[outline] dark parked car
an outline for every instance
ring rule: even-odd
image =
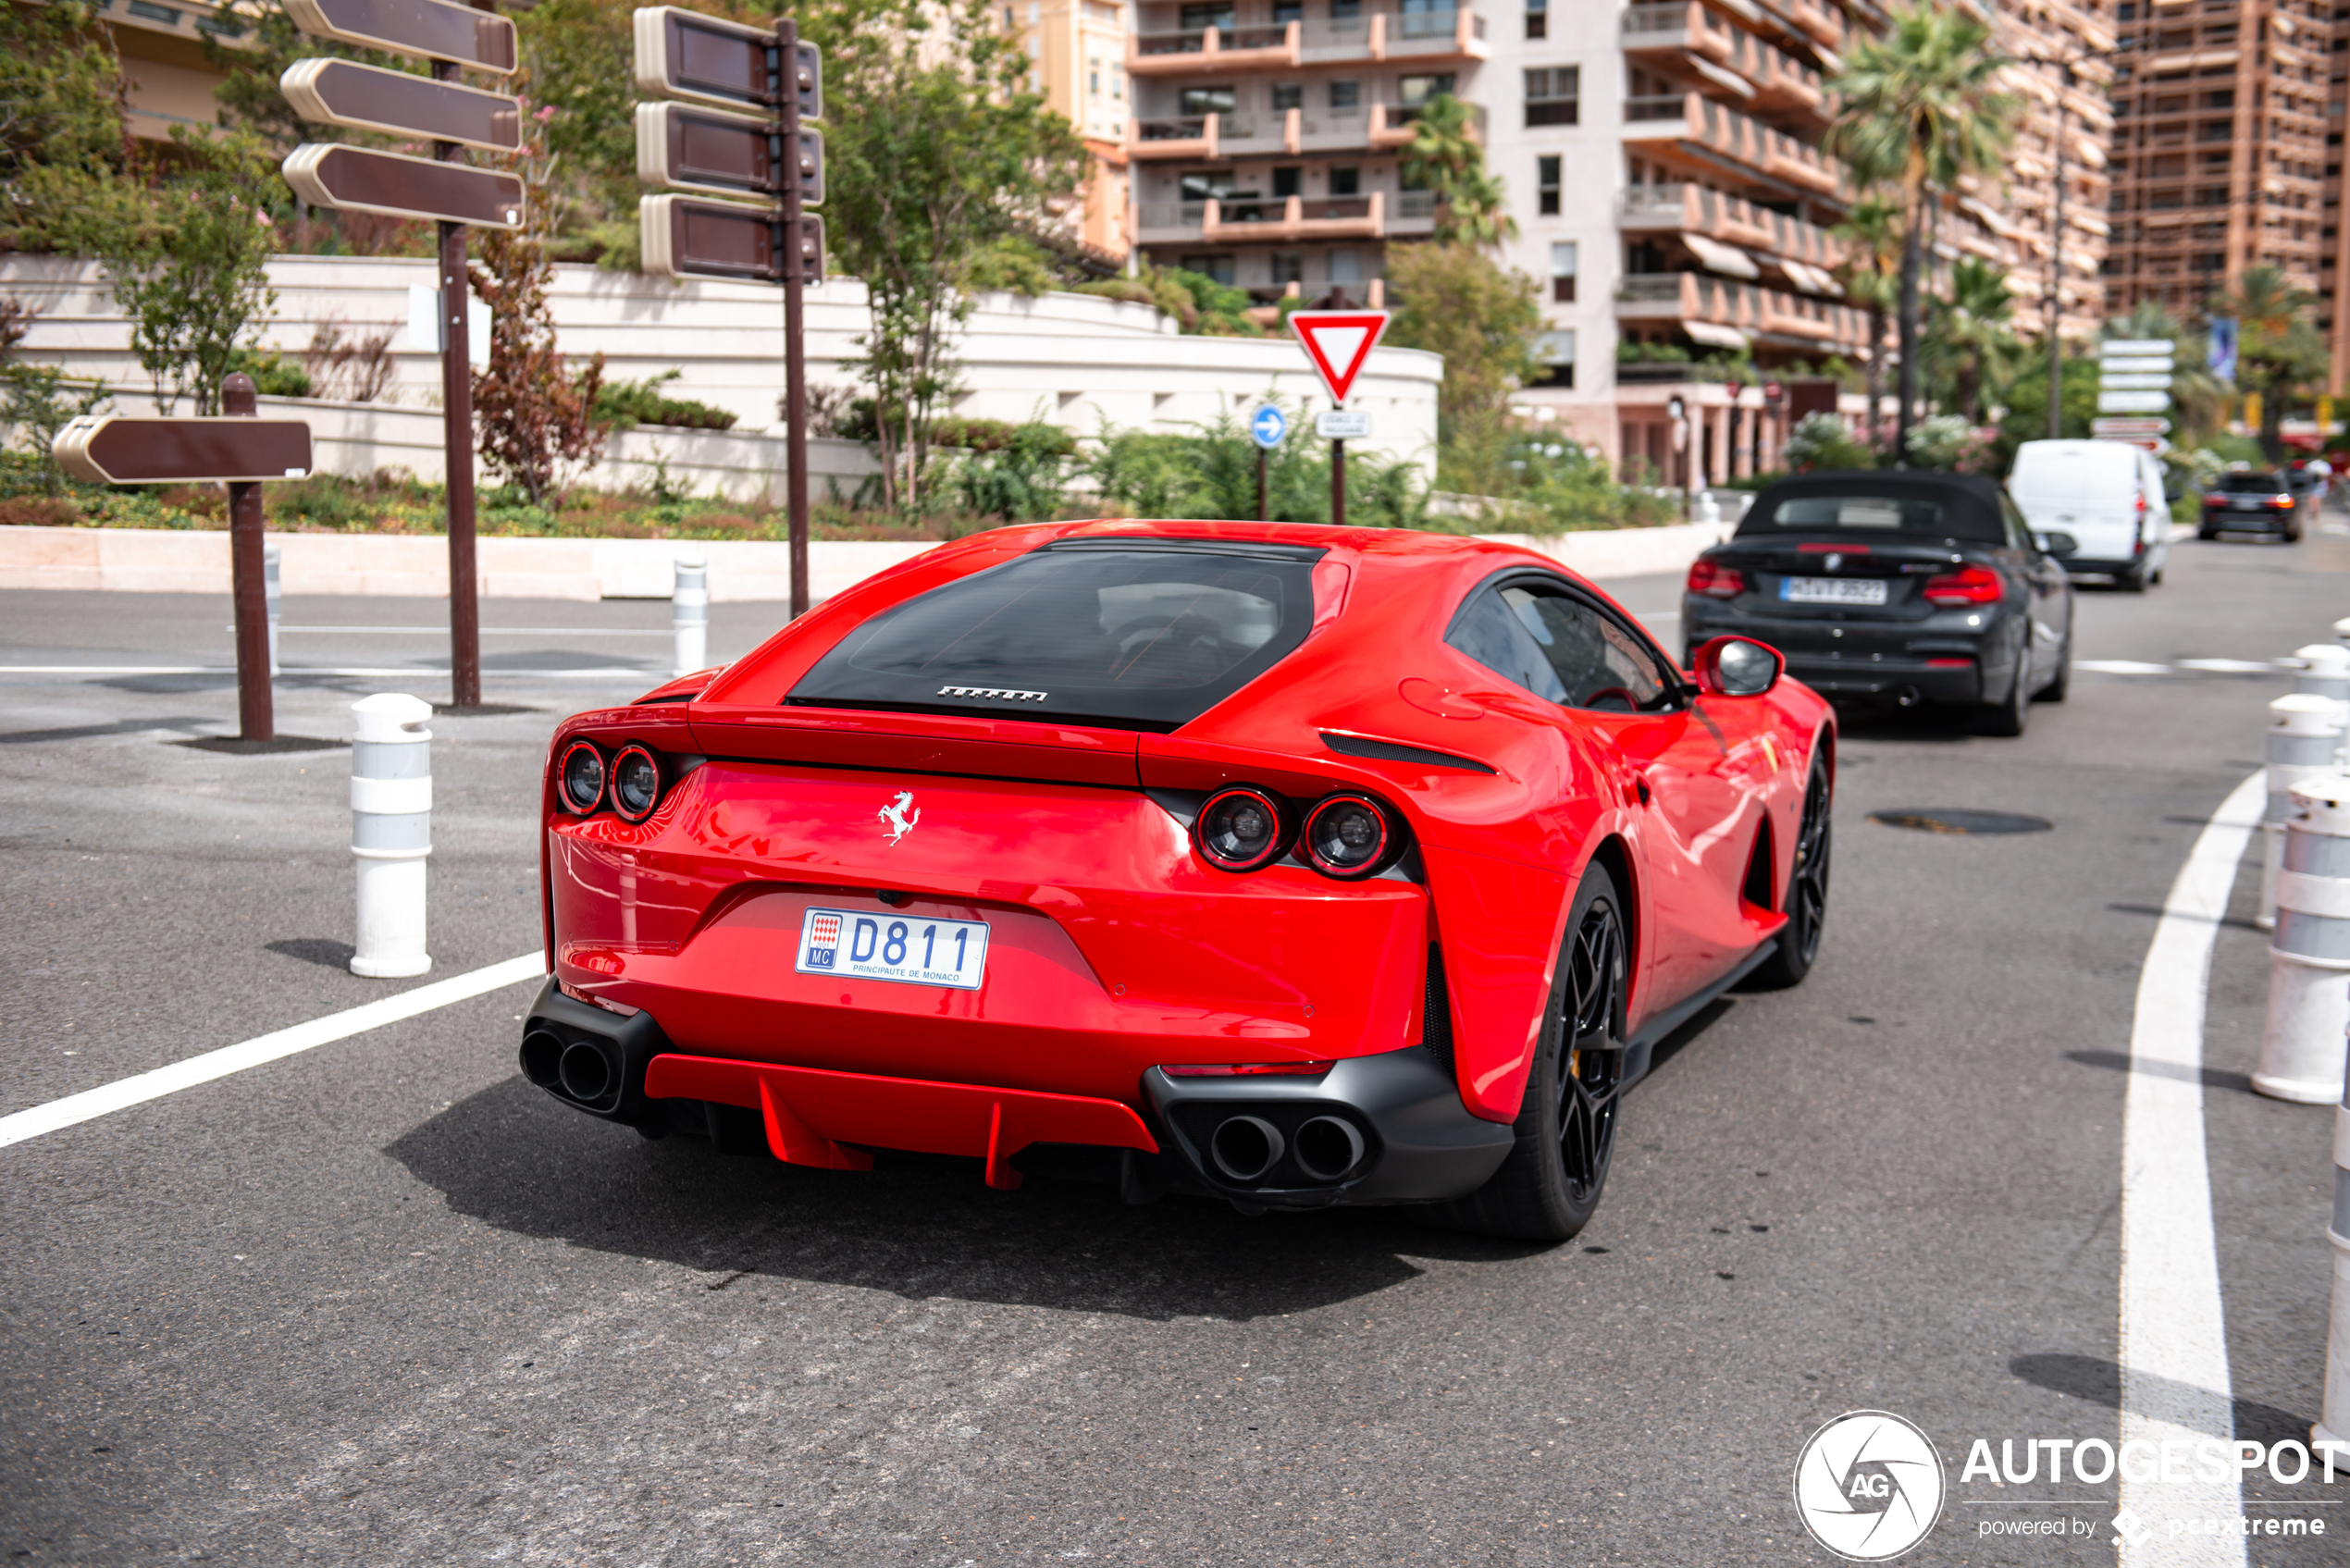
[[[2035,535],[1999,484],[1987,478],[1943,474],[1857,471],[1804,475],[1780,481],[1762,491],[1729,541],[1705,551],[1690,567],[1684,598],[1683,635],[1689,651],[1724,634],[1757,639],[1783,652],[1790,674],[1832,698],[1968,704],[1987,734],[2021,735],[2032,700],[2063,700],[2072,656],[2072,597],[2059,557],[2076,548],[2070,535]]]
[[[2222,475],[2206,490],[2197,537],[2208,540],[2223,532],[2254,532],[2280,537],[2289,543],[2301,537],[2304,506],[2314,507],[2313,490],[2307,486],[2297,486],[2290,475],[2275,472],[2231,472]]]

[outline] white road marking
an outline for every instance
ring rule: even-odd
[[[2298,661],[2290,665],[2282,661],[2259,661],[2218,658],[2183,659],[2176,661],[2179,669],[2205,673],[2274,673],[2282,669],[2300,667]]]
[[[540,978],[546,970],[543,955],[534,952],[226,1047],[0,1117],[1,1148],[528,980]]]
[[[2117,660],[2113,661],[2075,661],[2074,669],[2102,673],[2124,675],[2158,675],[2171,673],[2171,666],[2165,664]]]
[[[2265,804],[2265,773],[2255,772],[2232,791],[2203,830],[2170,891],[2145,959],[2135,1002],[2124,1105],[2120,1286],[2121,1439],[2161,1443],[2208,1439],[2233,1440],[2232,1404],[2205,1138],[2201,1078],[2210,952],[2244,853]],[[2124,1468],[2118,1502],[2154,1526],[2139,1545],[2119,1545],[2118,1568],[2242,1568],[2247,1558],[2241,1536],[2169,1535],[2170,1519],[2234,1518],[2242,1512],[2241,1489],[2232,1469],[2223,1483],[2133,1482]]]
[[[144,675],[237,674],[236,666],[0,665],[0,674]],[[450,671],[444,666],[375,667],[315,667],[280,665],[279,678],[297,675],[372,678],[448,677]],[[484,670],[484,676],[503,679],[640,679],[662,674],[662,670],[612,667],[568,670]]]

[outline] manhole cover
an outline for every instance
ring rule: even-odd
[[[1960,809],[1911,809],[1870,812],[1869,820],[1886,825],[1947,834],[2010,834],[2049,831],[2053,825],[2046,820],[2019,814]]]

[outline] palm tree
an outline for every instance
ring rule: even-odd
[[[1506,213],[1503,182],[1485,168],[1482,148],[1473,135],[1473,110],[1451,93],[1435,95],[1417,113],[1411,140],[1402,151],[1402,175],[1407,185],[1433,191],[1438,206],[1434,237],[1439,243],[1459,242],[1490,249],[1517,236],[1517,225]]]
[[[1886,322],[1896,302],[1898,274],[1903,239],[1899,210],[1892,203],[1874,193],[1855,202],[1834,233],[1849,246],[1838,270],[1847,299],[1868,314],[1870,351],[1865,372],[1869,411],[1863,438],[1874,446],[1882,400]]]
[[[2280,428],[2287,400],[2302,387],[2324,375],[2330,360],[2326,346],[2311,319],[2315,297],[2291,285],[2279,268],[2265,264],[2245,269],[2232,290],[2213,295],[2206,310],[2214,318],[2232,318],[2237,322],[2238,339],[2236,384],[2241,390],[2262,393],[2260,444],[2269,460],[2277,461],[2282,454]]]
[[[1899,192],[1904,232],[1899,300],[1900,362],[1896,451],[1904,452],[1918,390],[1919,278],[1927,213],[1964,175],[1995,173],[2015,129],[2021,103],[1993,86],[1998,73],[2011,61],[1992,49],[1989,25],[1935,0],[1921,0],[1916,6],[1894,8],[1886,34],[1853,43],[1843,72],[1830,84],[1841,103],[1825,144],[1862,184],[1893,182]]]
[[[1981,423],[1981,392],[1987,381],[2004,372],[2021,354],[2022,346],[2010,327],[2014,302],[2003,272],[1976,258],[1964,256],[1951,269],[1949,299],[1936,302],[1935,352],[1950,365],[1954,386],[1953,404],[1972,423]]]

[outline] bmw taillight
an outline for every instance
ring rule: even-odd
[[[1310,865],[1326,875],[1347,881],[1372,875],[1386,864],[1398,835],[1383,807],[1367,796],[1340,793],[1324,798],[1307,814],[1302,834],[1304,855]]]
[[[1280,800],[1268,792],[1249,786],[1237,786],[1217,793],[1204,804],[1194,824],[1194,844],[1204,859],[1221,869],[1235,871],[1254,870],[1275,861],[1289,846],[1289,813]]]
[[[601,752],[592,743],[583,740],[573,743],[563,753],[560,769],[558,795],[566,809],[583,817],[594,813],[601,805],[605,789],[607,770]]]
[[[2004,597],[2005,586],[1998,573],[1985,566],[1971,564],[1957,572],[1937,575],[1927,582],[1923,590],[1923,597],[1932,603],[1942,607],[1996,603]]]
[[[1746,584],[1743,573],[1737,568],[1725,566],[1709,558],[1700,557],[1689,567],[1686,582],[1686,591],[1692,595],[1727,599],[1745,592]]]
[[[634,824],[647,820],[658,805],[663,783],[659,760],[643,746],[632,745],[624,748],[613,760],[611,772],[611,797],[614,812]]]
[[[2282,510],[2291,508],[2294,504],[2293,497],[2289,494],[2279,494],[2270,498],[2270,502],[2272,508]]]

